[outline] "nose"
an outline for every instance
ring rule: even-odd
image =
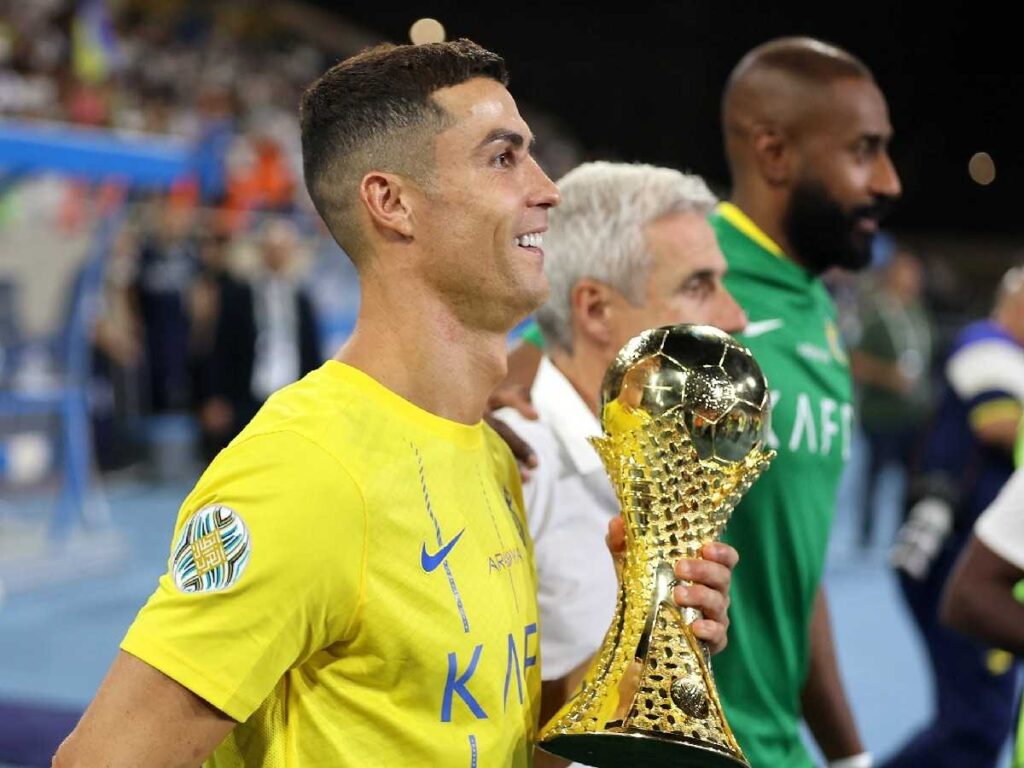
[[[539,207],[548,208],[554,207],[560,204],[561,198],[557,185],[551,180],[535,160],[531,156],[530,161],[533,167],[534,177],[530,205]]]
[[[876,195],[895,199],[901,196],[902,190],[901,183],[897,172],[888,153],[883,151],[879,155],[874,165],[871,181],[871,192]]]
[[[718,299],[713,316],[714,320],[712,324],[724,331],[731,334],[737,333],[743,330],[747,323],[747,316],[730,292],[722,285],[717,293]]]

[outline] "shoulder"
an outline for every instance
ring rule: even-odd
[[[342,458],[302,432],[283,428],[271,431],[256,431],[247,435],[243,434],[217,455],[199,481],[193,494],[212,497],[267,498],[285,499],[290,495],[303,498],[303,508],[315,508],[326,497],[348,496],[361,501],[361,491],[353,473]],[[302,514],[302,510],[295,508],[294,515]]]
[[[1024,349],[998,329],[988,324],[976,324],[965,329],[957,339],[946,363],[945,372],[951,386],[962,398],[969,398],[991,391],[1006,391],[1024,397]]]
[[[1018,469],[1007,482],[995,500],[981,515],[975,525],[974,531],[978,538],[990,549],[1005,560],[1020,568],[1024,568],[1024,469]]]

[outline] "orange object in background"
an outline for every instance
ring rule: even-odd
[[[265,136],[249,137],[253,157],[243,168],[229,174],[225,206],[230,228],[236,230],[243,225],[247,212],[254,210],[285,210],[292,207],[295,189],[295,179],[284,152],[276,140]]]

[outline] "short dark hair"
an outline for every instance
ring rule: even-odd
[[[364,241],[355,212],[359,184],[369,170],[389,171],[421,179],[433,169],[432,138],[449,124],[450,116],[431,97],[436,90],[461,84],[476,77],[487,77],[507,86],[508,78],[504,59],[465,38],[450,42],[399,46],[387,44],[370,48],[333,66],[305,90],[300,103],[301,137],[305,183],[315,207],[337,241],[354,260],[363,249]]]

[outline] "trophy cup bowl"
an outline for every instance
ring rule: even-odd
[[[539,746],[548,752],[597,768],[618,766],[729,767],[749,766],[727,723],[713,677],[707,647],[695,637],[689,625],[701,615],[696,609],[680,609],[671,598],[676,579],[673,564],[681,557],[698,558],[704,545],[719,538],[735,506],[775,455],[764,446],[770,417],[770,396],[764,375],[748,349],[725,332],[708,326],[674,325],[645,331],[627,343],[607,371],[602,388],[602,437],[591,438],[615,489],[626,525],[627,544],[619,575],[619,591],[614,619],[577,692],[540,731]]]

